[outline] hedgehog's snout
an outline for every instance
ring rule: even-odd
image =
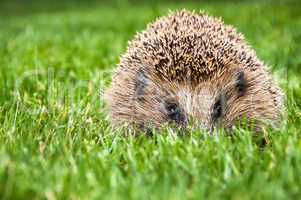
[[[186,117],[186,126],[189,125],[193,129],[197,129],[209,132],[212,132],[215,121],[221,117],[221,104],[216,102],[215,93],[210,92],[205,84],[204,87],[196,91],[192,91],[189,89],[181,89],[177,94],[177,98],[179,101],[180,107],[179,111],[183,112]]]

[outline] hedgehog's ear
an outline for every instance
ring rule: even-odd
[[[244,72],[243,71],[239,71],[238,73],[237,71],[236,78],[235,86],[239,96],[243,96],[245,92],[247,84],[247,83]]]
[[[141,67],[138,71],[136,76],[134,89],[135,91],[135,95],[139,102],[140,101],[144,101],[145,99],[144,97],[145,93],[145,89],[147,86],[149,81],[146,73],[144,69],[142,68]]]

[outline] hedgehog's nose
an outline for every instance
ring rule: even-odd
[[[205,125],[206,124],[200,124],[198,128],[202,131],[207,132],[210,134],[212,134],[214,129],[213,127]]]
[[[210,134],[212,134],[214,130],[214,127],[209,124],[206,123],[198,120],[192,117],[189,118],[189,123],[193,131],[194,130],[198,130],[209,133]]]

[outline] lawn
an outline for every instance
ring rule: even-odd
[[[195,1],[182,3],[174,1],[146,3],[121,1],[104,3],[93,1],[84,4],[83,1],[26,1],[0,1],[0,196],[4,199],[249,199],[301,199],[301,25],[301,4],[293,1],[235,1],[231,2],[215,1],[199,3]],[[238,128],[233,136],[222,135],[212,136],[198,132],[191,132],[184,136],[173,134],[168,128],[158,133],[152,138],[143,136],[138,137],[124,136],[125,130],[113,130],[107,120],[106,109],[102,96],[104,90],[112,80],[110,76],[127,44],[137,31],[143,30],[149,22],[171,10],[182,8],[203,10],[212,15],[222,17],[227,24],[231,24],[244,34],[247,40],[256,50],[258,55],[270,68],[271,72],[286,94],[286,116],[279,129],[266,129],[264,136],[268,142],[264,147],[253,137],[250,131]]]

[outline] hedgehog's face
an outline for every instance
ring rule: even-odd
[[[176,83],[172,81],[163,81],[157,78],[148,77],[146,72],[142,71],[138,71],[135,86],[134,102],[135,106],[135,122],[139,122],[143,127],[150,125],[160,128],[165,123],[177,124],[180,127],[187,127],[189,120],[195,121],[192,126],[211,131],[216,127],[223,127],[230,128],[236,122],[244,117],[249,118],[253,117],[256,118],[271,118],[275,108],[268,93],[265,91],[264,84],[261,80],[265,80],[257,74],[237,68],[229,69],[227,72],[216,78],[192,86],[190,82],[180,83]],[[263,102],[270,105],[259,105]]]

